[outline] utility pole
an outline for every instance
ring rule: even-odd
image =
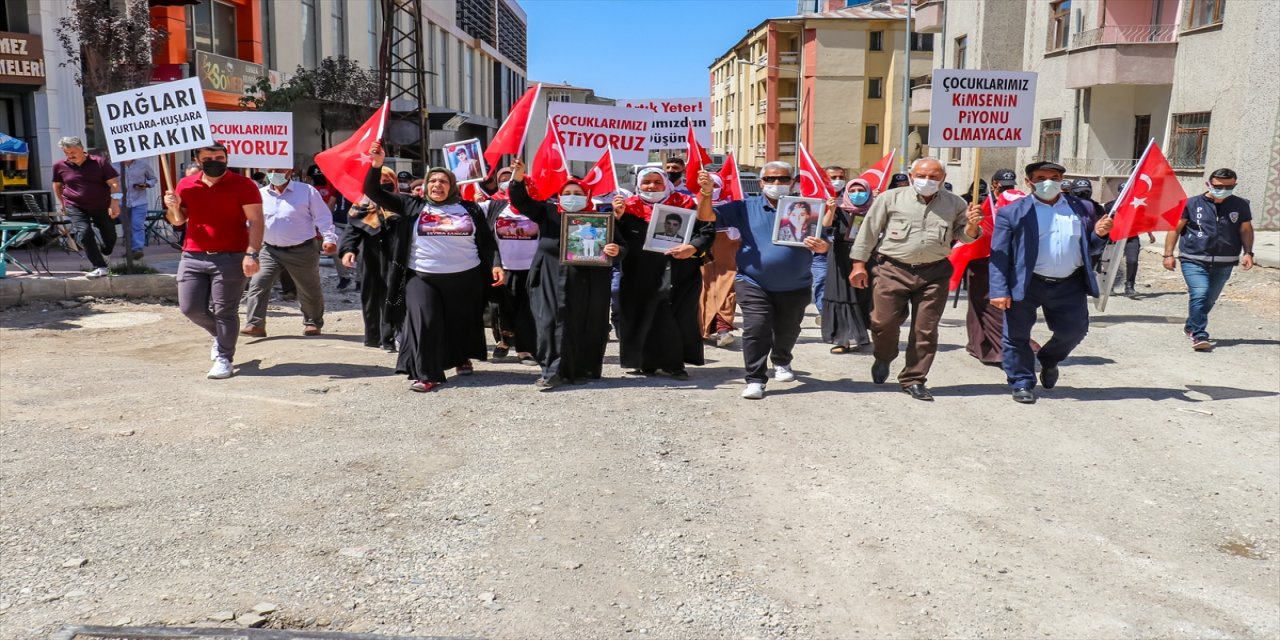
[[[900,148],[903,152],[898,156],[901,166],[900,173],[906,173],[909,136],[910,92],[911,77],[910,73],[911,63],[912,17],[912,6],[910,0],[905,3],[906,15],[904,42],[904,54],[902,96],[902,115]]]

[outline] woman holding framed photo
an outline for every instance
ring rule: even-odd
[[[677,191],[661,167],[649,167],[638,171],[637,194],[629,198],[615,197],[614,208],[617,213],[618,242],[624,249],[619,289],[620,307],[620,359],[622,366],[650,376],[660,370],[677,379],[688,378],[685,364],[702,365],[704,360],[700,312],[702,285],[702,260],[715,240],[714,224],[696,221],[691,214],[683,224],[675,213],[662,213],[655,219],[655,208],[671,207],[686,211],[698,208],[698,200]],[[680,236],[681,242],[660,251],[644,247],[655,239],[677,237],[683,225],[692,225]],[[711,193],[701,196],[710,203]]]
[[[832,344],[831,353],[846,354],[870,344],[870,288],[856,289],[848,281],[852,268],[851,250],[862,222],[874,199],[869,182],[858,178],[847,183],[842,193],[836,197],[834,206],[827,206],[822,222],[825,237],[833,239],[830,262],[826,278],[824,302],[821,311],[821,331],[824,342]]]
[[[373,162],[364,182],[365,195],[380,208],[400,215],[386,224],[392,236],[389,258],[387,306],[392,323],[400,323],[400,343],[396,372],[409,376],[411,391],[429,392],[445,382],[445,369],[454,368],[459,376],[473,373],[471,358],[484,360],[487,356],[483,322],[486,283],[497,288],[505,282],[505,271],[494,262],[497,244],[481,210],[475,203],[461,199],[455,175],[445,168],[432,168],[426,173],[423,198],[383,191],[380,185],[381,167],[386,156],[377,141],[368,152]]]
[[[536,200],[529,194],[524,163],[518,159],[512,163],[513,173],[508,192],[512,206],[539,226],[538,246],[530,267],[528,291],[537,334],[536,356],[542,372],[535,385],[543,389],[551,389],[565,382],[576,384],[600,378],[609,331],[611,262],[621,251],[609,236],[612,231],[609,215],[595,212],[585,187],[577,179],[570,179],[557,190],[558,202]],[[547,185],[539,185],[540,192],[548,193]]]

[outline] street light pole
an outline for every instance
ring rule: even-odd
[[[901,142],[899,158],[901,172],[905,173],[908,152],[911,81],[910,70],[911,63],[912,7],[910,0],[906,4],[906,27],[904,41],[904,59]]]

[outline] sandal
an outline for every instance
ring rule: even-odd
[[[431,391],[440,386],[441,383],[439,383],[423,380],[417,380],[410,384],[410,390],[416,392],[423,393]]]
[[[457,367],[456,368],[456,373],[461,376],[468,376],[474,374],[474,369],[471,363],[468,360],[468,362]]]
[[[840,345],[836,345],[830,349],[830,353],[835,354],[847,354],[853,351],[849,346]]]

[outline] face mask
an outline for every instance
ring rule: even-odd
[[[843,191],[846,185],[847,185],[847,181],[842,179],[838,179],[833,181],[833,185],[838,192]]]
[[[1074,193],[1078,198],[1087,199],[1091,199],[1092,195],[1092,192],[1087,190],[1081,190],[1083,191],[1078,191]]]
[[[1049,179],[1047,179],[1037,183],[1033,183],[1034,190],[1037,197],[1043,200],[1047,200],[1055,198],[1061,193],[1061,186],[1060,182]]]
[[[712,196],[712,202],[717,201],[721,198],[722,189],[713,189]]]
[[[272,172],[267,174],[268,182],[275,186],[282,186],[288,182],[287,174]]]
[[[641,191],[638,195],[647,202],[653,204],[659,203],[667,198],[667,194],[663,191],[651,192]]]
[[[389,183],[380,183],[380,187],[383,191],[388,192],[395,192],[396,185]]]
[[[1219,200],[1224,199],[1232,195],[1235,187],[1216,188],[1210,185],[1209,192],[1212,197]]]
[[[777,200],[790,194],[791,190],[791,185],[766,184],[762,188],[763,193],[770,199]]]
[[[927,197],[936,194],[941,186],[941,182],[936,180],[932,180],[925,178],[914,178],[912,181],[912,186],[919,194]]]
[[[674,184],[679,184],[682,179],[683,179],[684,173],[680,171],[670,171],[665,173],[669,180]]]
[[[870,193],[865,191],[863,192],[853,192],[848,194],[851,203],[856,206],[860,206],[864,205],[869,201]]]
[[[201,168],[204,174],[216,178],[221,176],[226,172],[227,166],[227,162],[210,159],[206,159],[201,162]]]
[[[587,197],[583,195],[561,195],[559,198],[559,203],[562,209],[569,212],[577,212],[582,210],[586,207],[587,201]]]
[[[508,190],[511,183],[510,179],[499,183],[498,187],[500,191],[504,191]]]

